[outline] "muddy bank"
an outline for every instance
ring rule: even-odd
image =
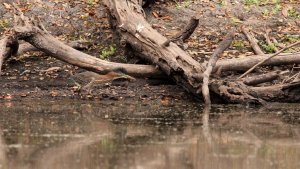
[[[170,37],[178,32],[188,21],[191,15],[201,16],[199,26],[191,38],[186,43],[188,52],[197,60],[202,62],[210,57],[211,53],[223,37],[227,29],[238,25],[243,20],[244,24],[252,27],[254,31],[258,32],[258,39],[263,39],[260,33],[264,33],[265,29],[271,29],[270,35],[275,38],[282,44],[289,43],[298,38],[299,27],[296,14],[300,10],[296,3],[260,4],[245,4],[244,1],[236,1],[234,5],[228,1],[221,2],[209,2],[191,1],[187,4],[170,1],[166,2],[157,1],[156,3],[145,10],[148,21],[160,32],[168,37]],[[159,84],[160,82],[156,81],[149,84],[147,80],[139,80],[124,87],[107,84],[96,87],[91,96],[84,93],[76,93],[74,90],[74,85],[69,78],[71,74],[77,73],[83,71],[39,53],[30,53],[19,58],[13,59],[6,63],[3,75],[0,84],[1,89],[0,94],[1,99],[15,100],[37,98],[62,99],[62,98],[93,99],[99,100],[104,99],[116,99],[133,98],[137,100],[147,98],[163,98],[167,97],[185,100],[192,97],[178,86],[174,85],[169,80],[161,83],[166,85],[157,86],[152,83]],[[130,51],[130,57],[125,56],[124,48],[118,46],[119,41],[115,39],[110,29],[105,9],[98,0],[89,3],[81,1],[34,1],[21,2],[20,5],[27,16],[34,15],[39,17],[49,32],[63,41],[83,39],[94,42],[91,48],[86,52],[105,59],[122,62],[146,63],[131,57],[135,53]],[[245,36],[241,34],[229,49],[225,53],[223,58],[242,57],[253,54],[249,44],[246,40]],[[4,3],[0,5],[0,13],[3,15],[1,31],[12,25],[12,11]],[[293,15],[286,17],[282,13],[286,5],[292,6],[295,11]],[[279,5],[282,7],[276,11],[272,11],[274,5]],[[46,71],[54,67],[60,67],[54,71]],[[103,51],[111,54],[104,56]],[[228,72],[227,77],[235,73]],[[12,1],[5,1],[6,4]],[[246,13],[241,9],[245,9]]]

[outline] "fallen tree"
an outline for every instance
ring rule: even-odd
[[[153,29],[145,19],[143,10],[136,0],[129,1],[105,0],[104,2],[112,18],[111,22],[115,25],[115,29],[123,41],[128,44],[145,60],[154,65],[147,65],[125,64],[110,62],[99,59],[79,51],[69,46],[58,40],[48,33],[43,27],[33,24],[33,22],[24,16],[21,11],[17,11],[19,19],[12,32],[1,39],[0,54],[0,58],[8,58],[7,53],[16,53],[16,42],[23,40],[31,44],[33,51],[37,49],[45,53],[58,59],[96,73],[105,74],[113,69],[120,67],[126,69],[128,74],[139,77],[146,77],[161,76],[162,72],[166,75],[172,77],[176,83],[182,86],[197,97],[201,97],[201,91],[203,76],[206,65],[196,61],[183,50],[170,40],[169,46],[163,45],[169,40]],[[258,87],[248,86],[241,81],[234,79],[223,79],[213,78],[209,83],[209,89],[212,93],[213,97],[212,101],[221,99],[223,102],[236,103],[252,102],[257,103],[264,103],[267,101],[274,101],[299,102],[299,88],[300,82],[296,81],[284,84],[270,86]],[[269,56],[261,55],[263,56],[250,57],[239,59],[222,60],[217,62],[214,71],[219,70],[223,72],[229,71],[239,71],[248,69],[262,60],[264,60]],[[273,58],[264,63],[264,65],[279,65],[284,64],[299,63],[299,54],[283,54]],[[12,39],[9,43],[7,39]]]

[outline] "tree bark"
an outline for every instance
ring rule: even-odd
[[[215,71],[216,71],[220,68],[221,68],[223,72],[230,71],[243,71],[247,70],[263,60],[265,60],[271,56],[271,54],[267,54],[269,55],[258,55],[248,56],[244,58],[227,59],[221,60],[218,61],[214,70]],[[283,53],[269,60],[262,64],[262,66],[274,66],[285,65],[296,64],[300,64],[300,53]]]
[[[6,56],[5,57],[6,53],[6,48],[8,41],[8,37],[4,36],[6,37],[1,38],[0,41],[0,75],[1,73],[2,67],[4,60]]]
[[[113,25],[117,25],[119,36],[120,34],[121,38],[131,45],[133,49],[140,53],[143,58],[148,61],[155,65],[158,65],[161,69],[164,72],[175,80],[177,84],[181,85],[189,91],[197,95],[199,95],[197,91],[201,85],[202,81],[202,74],[204,69],[201,64],[196,61],[174,43],[171,43],[169,47],[165,48],[162,44],[167,41],[167,38],[163,36],[155,30],[152,27],[145,19],[143,16],[143,11],[136,1],[105,0],[104,3],[107,7],[113,19]]]
[[[235,30],[231,30],[225,37],[224,39],[219,45],[216,49],[209,61],[206,69],[204,73],[203,74],[203,79],[202,92],[204,99],[205,104],[210,105],[211,103],[209,91],[209,86],[208,88],[209,83],[209,79],[213,69],[215,67],[216,63],[220,56],[231,44],[234,38]]]
[[[116,63],[110,62],[102,60],[79,51],[63,43],[52,36],[46,32],[43,31],[38,28],[31,25],[31,26],[24,27],[21,29],[14,29],[20,38],[21,37],[28,42],[33,46],[49,55],[66,62],[84,69],[92,71],[97,73],[104,74],[113,69],[122,67],[122,68],[126,69],[127,73],[130,75],[137,77],[162,76],[161,72],[156,68],[150,65],[139,65]]]

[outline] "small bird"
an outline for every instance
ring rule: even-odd
[[[72,75],[70,79],[78,86],[78,91],[84,90],[88,91],[89,94],[91,94],[91,90],[94,85],[107,83],[119,79],[124,79],[130,81],[135,81],[136,79],[124,73],[127,73],[125,69],[123,68],[115,68],[103,75],[88,71],[75,74],[76,75]]]

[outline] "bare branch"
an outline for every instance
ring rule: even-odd
[[[226,35],[224,39],[219,45],[211,57],[209,61],[206,69],[204,73],[203,72],[203,76],[202,93],[204,98],[205,104],[206,104],[210,105],[211,103],[209,92],[208,83],[209,85],[209,78],[212,71],[215,66],[217,61],[222,53],[230,46],[234,38],[235,33],[235,29],[233,29]]]
[[[250,31],[248,30],[243,26],[241,27],[243,28],[241,28],[243,32],[247,38],[251,45],[255,53],[259,55],[264,54],[262,50],[260,48],[257,43],[258,41]]]
[[[286,50],[299,44],[300,44],[300,41],[296,42],[282,49],[274,54],[273,54],[267,58],[258,63],[251,68],[243,74],[237,79],[239,79],[244,77],[251,72],[256,68],[272,58],[278,55]]]

